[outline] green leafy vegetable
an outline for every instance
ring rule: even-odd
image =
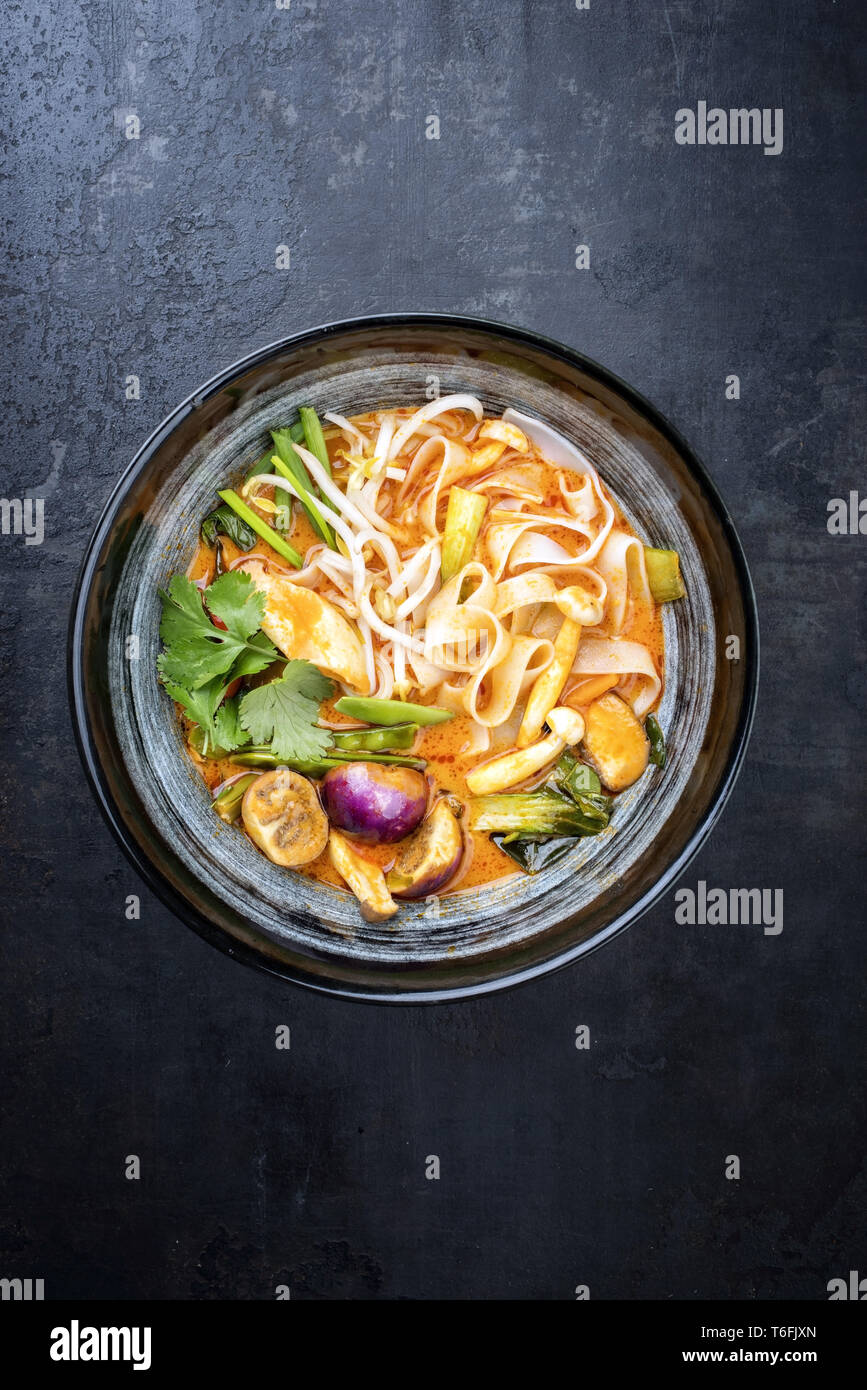
[[[223,505],[206,517],[201,525],[201,534],[205,543],[212,547],[217,543],[218,535],[223,534],[229,537],[240,550],[247,552],[252,549],[256,542],[256,533],[229,506]]]
[[[324,755],[331,745],[331,731],[315,727],[319,704],[333,692],[333,682],[324,676],[309,662],[297,659],[288,662],[280,678],[247,692],[240,701],[240,722],[257,744],[270,743],[274,755],[283,761],[294,759],[316,760]]]
[[[654,715],[648,714],[645,721],[645,729],[650,745],[650,752],[649,759],[650,763],[658,767],[663,768],[666,762],[666,751],[664,735]]]
[[[265,600],[249,576],[240,570],[219,576],[204,593],[208,610],[224,624],[224,628],[215,627],[203,606],[201,591],[185,576],[174,576],[167,591],[159,591],[163,606],[160,634],[165,649],[158,658],[158,666],[163,679],[191,693],[231,670],[234,676],[253,674],[264,669],[279,656],[276,648],[259,629],[263,617]]]
[[[560,756],[548,779],[548,785],[564,794],[574,798],[577,794],[601,795],[602,791],[599,777],[589,765],[581,762],[571,750],[566,749]]]
[[[496,834],[491,837],[496,845],[527,873],[533,875],[559,862],[568,855],[577,843],[577,837],[559,837],[538,841],[527,839],[516,839],[510,836]]]
[[[558,836],[575,836],[596,834],[608,824],[608,814],[595,804],[597,798],[580,796],[576,802],[549,790],[530,793],[503,793],[478,797],[469,802],[469,823],[471,828],[482,831],[506,833],[510,839]]]
[[[181,705],[187,715],[197,726],[189,738],[193,746],[203,757],[221,759],[250,740],[248,735],[238,723],[238,698],[223,700],[228,687],[223,676],[217,678],[192,692],[171,682],[164,683],[167,693]]]

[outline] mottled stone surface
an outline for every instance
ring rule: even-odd
[[[857,4],[594,0],[586,13],[567,0],[442,3],[304,0],[172,5],[163,0],[55,5],[10,3],[2,66],[9,123],[3,149],[6,337],[4,495],[46,497],[45,544],[0,535],[4,693],[4,1113],[0,1275],[45,1277],[47,1296],[270,1299],[281,1282],[300,1298],[568,1298],[584,1283],[594,1298],[824,1297],[827,1280],[864,1266],[863,869],[863,536],[828,536],[827,501],[863,484],[862,285],[855,202],[865,169],[856,95],[864,51]],[[651,398],[705,457],[739,525],[758,591],[764,648],[760,708],[748,762],[722,819],[682,882],[785,890],[785,930],[676,926],[671,896],[624,936],[574,969],[483,1002],[412,1011],[338,1003],[243,969],[199,941],[143,888],[98,816],[71,741],[63,657],[69,601],[81,556],[104,501],[136,447],[182,397],[247,350],[324,320],[408,308],[471,312],[536,328],[597,358]],[[784,108],[785,150],[676,145],[674,113],[697,103]],[[141,1156],[141,1181],[124,1179],[127,1154]],[[142,896],[141,921],[124,919],[129,893]],[[291,1026],[291,1051],[275,1050],[277,1025]],[[741,400],[724,399],[728,373],[740,375]],[[575,1050],[576,1025],[590,1025],[590,1051]],[[723,1178],[729,1154],[741,1157],[741,1181]],[[278,244],[290,246],[291,269],[274,269]],[[590,244],[590,269],[573,268],[580,243]],[[127,376],[140,377],[141,399],[125,400]],[[423,1176],[430,1154],[441,1158],[440,1181]],[[424,138],[429,115],[440,116],[440,140]]]

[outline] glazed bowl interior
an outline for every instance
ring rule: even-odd
[[[689,451],[649,406],[600,368],[553,344],[498,326],[421,316],[364,321],[318,330],[261,352],[208,385],[176,411],[139,453],[110,503],[89,551],[74,612],[70,653],[74,715],[83,755],[103,808],[134,861],[182,917],[225,950],[306,984],[351,995],[389,999],[438,998],[500,987],[573,958],[611,936],[646,908],[680,869],[719,811],[744,750],[755,692],[757,653],[751,590],[737,539],[714,489]],[[578,842],[569,857],[549,870],[404,906],[390,923],[365,923],[350,894],[273,865],[241,834],[213,816],[208,793],[185,751],[172,705],[155,678],[161,588],[194,557],[199,521],[213,507],[216,490],[242,475],[267,447],[269,430],[291,421],[302,403],[348,415],[378,408],[418,405],[433,394],[476,394],[493,415],[510,406],[542,419],[586,450],[641,538],[679,551],[688,599],[664,607],[667,682],[658,719],[668,735],[668,762],[663,774],[653,769],[619,798],[610,831]],[[723,647],[732,634],[740,641],[739,660],[726,660]]]

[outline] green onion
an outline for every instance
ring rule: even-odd
[[[486,497],[465,490],[457,486],[452,486],[449,495],[442,549],[441,576],[443,584],[456,574],[470,561],[488,503]]]
[[[656,604],[674,600],[684,596],[686,592],[680,572],[679,553],[673,550],[656,549],[645,546],[644,551],[648,581],[652,596]]]
[[[271,460],[271,452],[268,452],[251,468],[245,481],[249,481],[252,478],[272,471]]]
[[[338,750],[359,750],[378,751],[411,748],[419,727],[418,723],[406,723],[390,727],[334,732],[333,741]]]
[[[299,412],[300,422],[303,429],[308,449],[322,465],[330,477],[332,476],[331,466],[321,424],[315,410],[310,407],[300,407]]]
[[[664,735],[658,722],[653,714],[648,714],[645,721],[645,729],[650,745],[650,752],[649,759],[650,763],[658,767],[663,768],[666,762],[666,751]]]
[[[336,548],[333,532],[319,510],[316,500],[319,495],[301,459],[294,450],[289,432],[284,430],[272,431],[272,438],[277,451],[271,458],[272,467],[294,485],[299,495],[303,506],[313,527],[327,545],[332,549]]]
[[[303,426],[299,421],[290,427],[289,432],[291,438],[294,443],[301,443],[305,438],[305,434]]]
[[[225,502],[264,540],[279,554],[297,568],[303,568],[303,560],[296,550],[284,540],[262,519],[231,489],[218,492],[219,497]]]
[[[291,507],[292,499],[289,494],[281,490],[275,490],[274,499],[276,505],[284,510],[280,514],[281,521],[285,520],[285,524],[280,526],[281,531],[288,530],[291,524]],[[250,470],[245,479],[245,483],[260,475],[273,472],[272,455],[269,453],[264,455]]]
[[[477,797],[469,802],[469,828],[482,831],[508,833],[510,837],[557,836],[574,836],[595,834],[606,827],[608,818],[593,802],[594,798],[582,797],[580,803],[576,803],[554,792],[541,792],[531,793],[506,793]]]
[[[246,790],[254,781],[258,780],[258,774],[250,774],[235,781],[224,787],[212,801],[212,807],[220,817],[228,824],[236,823],[241,814],[241,803]]]
[[[373,697],[343,697],[334,704],[338,712],[366,723],[385,725],[392,727],[409,721],[423,726],[441,723],[454,717],[452,712],[435,707],[425,706],[402,701],[381,699]]]

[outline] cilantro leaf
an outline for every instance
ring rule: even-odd
[[[167,591],[159,591],[163,606],[160,634],[165,649],[158,659],[158,667],[164,680],[191,692],[225,674],[239,661],[237,674],[250,675],[262,670],[279,656],[277,650],[265,635],[258,631],[264,614],[265,596],[257,590],[250,576],[241,571],[234,571],[218,577],[205,593],[208,610],[225,624],[225,629],[215,627],[203,606],[200,590],[185,576],[174,576]]]
[[[201,727],[207,740],[209,730],[212,726],[216,711],[225,688],[224,681],[220,676],[193,691],[169,681],[164,682],[165,688],[170,697],[183,707],[185,712],[192,721]]]
[[[239,639],[246,639],[260,628],[264,613],[265,595],[257,589],[251,577],[241,570],[226,572],[214,580],[206,591],[206,602],[208,610],[226,624],[227,630]]]
[[[270,743],[276,757],[288,760],[313,760],[322,756],[331,745],[331,731],[314,726],[320,702],[332,693],[334,685],[309,662],[296,659],[288,662],[281,677],[246,693],[240,701],[240,722],[256,743]]]
[[[250,734],[241,727],[239,716],[240,698],[236,696],[221,703],[216,711],[215,722],[215,733],[217,745],[229,752],[233,751],[245,744],[250,742]]]
[[[170,697],[181,705],[187,715],[199,728],[202,734],[201,752],[206,756],[226,754],[249,742],[250,736],[239,724],[239,697],[223,700],[227,686],[224,677],[218,677],[192,692],[171,682],[166,682],[165,687]]]

